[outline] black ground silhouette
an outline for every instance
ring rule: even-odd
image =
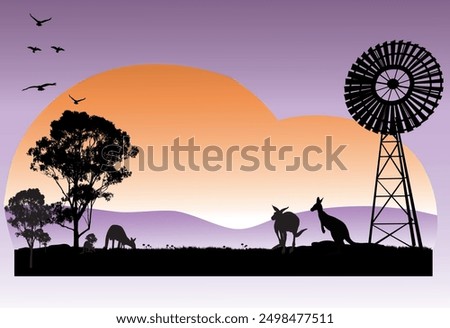
[[[342,246],[339,251],[334,242],[324,241],[313,245],[297,247],[294,252],[282,254],[280,249],[273,250],[265,249],[196,248],[158,249],[96,249],[95,252],[83,253],[81,249],[76,249],[66,245],[50,246],[46,248],[35,249],[35,264],[32,270],[28,266],[28,249],[15,250],[15,276],[22,276],[432,276],[432,250],[428,248],[399,248],[387,246],[363,244]]]

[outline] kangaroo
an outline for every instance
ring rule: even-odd
[[[132,249],[136,249],[136,247],[135,242],[136,238],[128,238],[122,226],[116,225],[112,225],[108,230],[105,239],[105,244],[104,249],[107,249],[109,240],[112,240],[112,248],[114,248],[114,241],[117,240],[118,244],[117,248],[122,248],[126,245],[130,246]]]
[[[325,233],[325,228],[329,230],[334,241],[338,246],[344,245],[344,240],[348,242],[349,244],[354,245],[355,243],[350,237],[348,229],[344,222],[334,217],[327,214],[323,209],[322,205],[323,197],[321,200],[317,196],[316,202],[311,209],[311,211],[317,210],[319,218],[321,225],[322,232]]]
[[[293,236],[292,248],[290,250],[291,254],[294,250],[295,246],[295,239],[308,229],[297,230],[300,224],[300,220],[297,215],[291,212],[284,212],[288,207],[280,210],[276,207],[272,205],[275,212],[271,219],[275,221],[274,224],[274,229],[279,241],[279,244],[273,247],[273,249],[277,248],[282,247],[282,253],[285,254],[285,247],[287,236],[287,232],[291,232]]]

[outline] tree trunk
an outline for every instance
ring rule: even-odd
[[[32,269],[33,265],[33,248],[31,245],[29,248],[30,255],[29,260],[29,268]]]
[[[74,237],[73,243],[73,247],[76,249],[80,248],[79,247],[79,219],[77,219],[75,218],[73,222],[73,239]]]

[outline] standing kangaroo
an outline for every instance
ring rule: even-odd
[[[136,238],[128,238],[122,226],[116,225],[112,225],[108,230],[105,239],[105,244],[104,249],[107,249],[109,240],[112,240],[112,248],[114,248],[114,241],[117,240],[118,244],[117,248],[122,248],[126,245],[130,246],[132,249],[136,249],[136,247],[135,242]]]
[[[321,225],[322,232],[325,233],[325,228],[329,230],[334,241],[338,246],[344,245],[344,240],[352,245],[356,243],[350,238],[349,231],[345,223],[338,219],[334,217],[327,214],[323,209],[322,205],[323,197],[321,200],[317,196],[316,202],[311,209],[311,211],[317,210],[319,218]]]
[[[297,231],[300,224],[300,221],[297,215],[291,212],[284,212],[288,207],[280,210],[276,207],[272,205],[275,212],[271,219],[275,221],[274,224],[274,229],[279,241],[279,244],[273,247],[273,249],[277,248],[282,247],[282,252],[285,253],[285,247],[287,236],[287,232],[291,232],[293,236],[292,248],[290,250],[291,254],[294,250],[295,246],[295,239],[308,229],[304,229]]]

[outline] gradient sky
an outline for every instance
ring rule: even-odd
[[[5,186],[12,157],[26,130],[44,108],[62,92],[85,78],[109,69],[126,65],[145,63],[165,63],[199,67],[233,77],[261,99],[278,119],[304,115],[328,115],[349,118],[343,95],[343,85],[348,70],[359,55],[373,45],[387,40],[402,39],[418,43],[430,50],[441,65],[445,78],[450,70],[450,44],[448,40],[450,4],[445,1],[410,1],[406,2],[378,1],[284,1],[280,2],[266,1],[133,1],[133,5],[124,1],[102,1],[90,2],[82,0],[75,2],[47,1],[26,1],[2,3],[0,13],[0,36],[2,43],[0,70],[1,110],[3,114],[0,131],[2,138],[1,185]],[[404,136],[403,141],[421,161],[430,178],[436,197],[439,222],[435,253],[435,278],[425,280],[408,279],[408,284],[382,282],[391,287],[389,300],[376,280],[352,281],[351,287],[337,279],[317,280],[311,279],[295,280],[295,287],[281,299],[277,297],[277,306],[329,306],[334,304],[357,306],[449,306],[450,268],[448,264],[448,250],[450,246],[450,205],[448,198],[450,156],[444,147],[448,139],[449,99],[444,89],[444,96],[435,114],[419,129]],[[168,282],[177,292],[169,298],[166,283],[147,282],[133,298],[123,298],[121,305],[183,306],[183,300],[194,293],[199,297],[190,301],[190,305],[243,306],[272,306],[269,295],[277,295],[288,279],[281,282],[260,279],[256,282],[223,279],[202,288],[181,279]],[[1,267],[0,285],[7,296],[1,299],[1,304],[33,305],[49,292],[48,283],[36,284],[31,281],[18,281],[11,277],[12,247],[5,223],[3,219],[0,257],[10,264]],[[53,285],[50,294],[58,294],[58,303],[48,298],[45,303],[55,306],[69,294],[73,305],[97,305],[101,298],[103,306],[118,304],[101,296],[86,300],[83,292],[62,281]],[[57,86],[41,93],[19,91],[24,87],[45,82],[58,82]],[[130,288],[138,289],[132,280],[122,280],[116,295],[126,295]],[[40,18],[53,17],[52,21],[38,29],[29,16],[30,12]],[[97,291],[107,290],[113,279],[90,284]],[[56,55],[48,48],[54,44],[63,46],[67,52]],[[41,46],[45,51],[34,55],[25,48],[30,45]],[[21,287],[37,296],[25,298],[16,293]],[[264,284],[265,295],[261,295],[260,284]],[[4,187],[0,196],[4,200]]]
[[[130,161],[132,176],[119,185],[109,188],[116,196],[109,202],[102,201],[96,202],[96,208],[122,212],[138,212],[156,210],[177,210],[230,228],[247,228],[269,221],[272,214],[271,203],[281,207],[289,206],[294,211],[307,211],[318,196],[327,198],[326,207],[367,206],[372,205],[373,181],[379,144],[378,136],[362,128],[350,118],[304,115],[278,121],[266,106],[240,84],[229,77],[203,70],[173,65],[137,65],[108,71],[83,81],[60,95],[45,109],[28,130],[16,152],[11,168],[5,203],[20,190],[32,187],[41,189],[48,203],[59,201],[61,197],[60,190],[52,179],[29,169],[31,158],[25,154],[43,136],[48,134],[50,122],[60,117],[62,109],[80,110],[107,118],[130,134],[132,143],[142,148],[138,157]],[[414,155],[405,150],[408,159],[417,210],[435,214],[436,208],[432,187],[422,166]],[[191,170],[187,154],[181,153],[179,163],[186,167],[185,171],[175,170],[174,155],[168,150],[168,169],[160,173],[148,168],[150,152],[154,155],[156,164],[162,163],[162,147],[172,147],[176,138],[185,147],[191,137],[198,150],[192,158],[199,171]],[[218,171],[205,170],[202,152],[210,146],[221,148],[221,159],[210,164],[221,166]],[[258,168],[248,172],[239,169],[240,165],[250,167],[254,164],[244,157],[249,155],[258,160]],[[268,137],[273,150],[268,164],[262,149]],[[285,167],[293,165],[295,156],[301,160],[298,169],[287,171]],[[68,94],[87,99],[75,106]],[[287,146],[292,148],[281,159],[280,150]],[[394,165],[388,165],[384,175],[393,175],[389,170]],[[243,152],[244,147],[253,147],[252,152]],[[340,152],[334,163],[331,154]],[[239,147],[235,153],[227,152],[233,147]],[[387,204],[395,207],[395,202]]]

